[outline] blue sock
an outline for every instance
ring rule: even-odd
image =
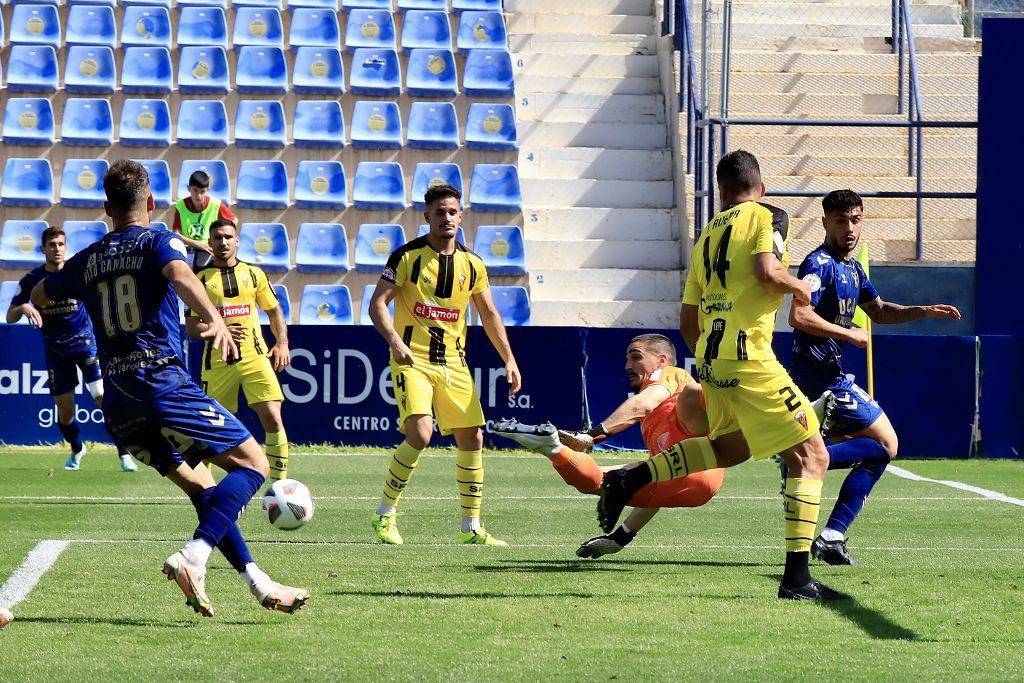
[[[832,529],[845,533],[858,515],[873,487],[881,477],[888,464],[888,459],[882,463],[866,463],[855,466],[846,477],[842,486],[837,500],[826,526]]]
[[[829,454],[828,470],[839,469],[848,469],[859,463],[882,463],[887,464],[891,459],[887,451],[879,442],[867,437],[860,437],[841,442],[827,447]]]
[[[217,545],[222,554],[237,572],[243,573],[247,564],[254,561],[237,524],[233,524],[228,530]],[[191,500],[201,520],[203,511],[207,508],[209,500],[214,491],[214,486],[191,498]]]
[[[58,427],[64,439],[70,444],[72,451],[76,452],[80,451],[82,447],[82,443],[80,440],[80,430],[77,424],[73,420],[70,424],[66,425],[58,422]]]
[[[242,467],[229,472],[213,489],[205,509],[200,514],[200,523],[192,538],[204,540],[215,548],[225,535],[236,523],[245,506],[264,483],[265,477],[257,471]]]

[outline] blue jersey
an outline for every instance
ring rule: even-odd
[[[59,355],[75,354],[92,350],[95,346],[92,328],[85,308],[75,298],[66,298],[39,309],[43,322],[41,330],[47,349]],[[51,274],[43,265],[26,274],[19,282],[18,289],[11,301],[12,306],[23,305],[29,301],[31,292],[37,283]]]

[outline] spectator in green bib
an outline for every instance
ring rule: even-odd
[[[212,261],[212,247],[208,244],[210,226],[219,219],[228,221],[238,227],[238,218],[228,207],[226,202],[209,195],[210,177],[205,171],[196,171],[190,176],[188,185],[189,195],[177,201],[175,205],[175,215],[172,230],[180,234],[187,246],[195,272],[206,266]]]

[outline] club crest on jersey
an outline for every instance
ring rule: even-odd
[[[819,276],[813,273],[809,273],[803,277],[803,281],[807,283],[809,287],[811,292],[817,292],[821,287],[821,280]]]
[[[382,272],[381,277],[386,280],[393,282],[395,279],[395,273],[393,269],[389,267],[385,267]]]
[[[466,276],[464,275],[460,275],[459,278],[459,285],[460,291],[463,291],[464,289],[465,284],[466,280]]]
[[[801,425],[804,430],[808,430],[808,422],[806,413],[804,410],[800,410],[795,414],[794,419]]]

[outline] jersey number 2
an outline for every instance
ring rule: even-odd
[[[141,324],[135,276],[126,274],[118,277],[111,282],[105,280],[96,283],[100,299],[105,330],[108,337],[113,337],[119,332],[130,332],[138,329]]]

